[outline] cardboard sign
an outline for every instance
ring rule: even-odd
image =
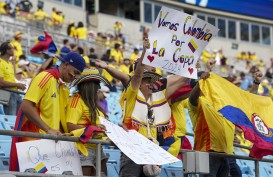
[[[127,132],[122,128],[119,126],[114,124],[107,120],[103,118],[100,118],[100,122],[104,125],[105,125],[107,130],[106,134],[115,144],[122,152],[137,164],[151,164],[160,165],[172,163],[176,162],[180,160],[173,156],[162,148],[136,131],[134,130],[130,130]]]
[[[78,151],[73,142],[68,142],[60,141],[56,142],[53,140],[35,140],[31,141],[16,143],[20,172],[33,172],[40,173],[55,174],[78,175],[82,175],[82,170],[79,157]]]
[[[205,47],[212,39],[217,33],[219,29],[212,25],[202,20],[195,17],[173,9],[162,7],[155,21],[149,34],[149,38],[151,45],[150,49],[146,53],[143,62],[144,64],[156,67],[166,71],[172,73],[186,77],[197,79],[197,70],[195,66],[199,57],[201,53]]]

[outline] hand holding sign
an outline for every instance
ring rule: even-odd
[[[197,78],[197,70],[195,66],[200,55],[202,51],[208,43],[212,38],[218,32],[217,28],[204,21],[190,15],[169,8],[163,7],[160,11],[158,16],[156,20],[153,25],[152,29],[149,35],[150,42],[152,43],[152,48],[147,51],[144,58],[143,63],[151,66],[160,68],[168,72],[191,78]]]

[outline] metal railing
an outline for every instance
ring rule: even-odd
[[[72,137],[56,135],[44,134],[34,133],[30,132],[26,132],[11,130],[0,130],[0,135],[14,136],[19,137],[26,137],[43,139],[58,140],[63,141],[76,142],[80,142],[79,137]],[[104,140],[99,140],[93,139],[86,142],[89,144],[96,144],[96,175],[97,177],[101,177],[101,151],[102,145],[112,145],[114,144],[110,141]],[[21,173],[17,173],[11,172],[11,174],[15,174],[21,175],[25,174],[26,175],[31,175],[29,174]],[[65,175],[52,175],[57,177],[60,177]],[[8,172],[1,172],[0,170],[0,175],[1,173],[4,174]],[[39,174],[38,176],[45,176],[43,175]],[[32,175],[33,176],[36,174]]]

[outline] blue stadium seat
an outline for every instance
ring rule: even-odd
[[[240,167],[241,169],[242,174],[250,175],[254,175],[254,174],[251,169],[251,168],[247,166],[242,166],[244,167]]]
[[[116,166],[115,164],[111,163],[107,163],[107,175],[113,177],[118,177],[119,175],[119,171],[117,171]]]
[[[0,104],[0,115],[5,115],[4,108],[2,104]]]
[[[11,142],[11,138],[10,140],[3,140],[1,139],[0,142],[0,152],[5,154],[5,156],[9,157],[10,155]],[[2,138],[1,136],[0,139],[1,138]]]
[[[183,177],[183,172],[182,167],[167,167],[163,169],[165,170],[168,177]]]
[[[265,167],[264,169],[269,177],[273,176],[273,170],[271,168]]]
[[[116,165],[117,169],[119,169],[116,171],[119,171],[120,165],[120,150],[116,149],[104,149],[104,151],[103,149],[104,153],[108,153],[109,154],[109,158],[107,163],[117,164]]]
[[[9,170],[9,157],[0,157],[0,170]]]

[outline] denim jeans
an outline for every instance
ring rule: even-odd
[[[4,105],[4,111],[6,115],[16,115],[22,101],[20,95],[15,93],[11,93],[10,98],[9,104],[8,106]]]
[[[205,175],[200,175],[200,177],[228,177],[229,173],[229,166],[228,159],[223,157],[219,157],[211,156],[209,158],[209,167],[210,173]]]
[[[240,169],[240,168],[236,162],[236,159],[232,158],[229,158],[230,175],[230,177],[242,177],[242,173]]]

